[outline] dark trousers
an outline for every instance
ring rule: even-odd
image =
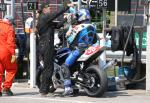
[[[54,50],[54,44],[53,44],[54,42],[49,40],[48,38],[43,38],[39,40],[39,54],[44,63],[44,68],[42,72],[42,76],[40,89],[40,93],[47,93],[49,92],[49,88],[52,82],[52,80],[51,80],[54,68],[53,60]]]

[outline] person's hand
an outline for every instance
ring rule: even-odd
[[[72,7],[74,7],[74,4],[72,3],[68,4],[67,5],[67,6]]]
[[[69,15],[65,14],[63,18],[66,19],[67,19],[67,16]]]
[[[66,34],[67,39],[71,34],[71,32],[69,30]]]
[[[16,56],[14,55],[12,55],[11,59],[11,63],[14,63],[16,59]]]

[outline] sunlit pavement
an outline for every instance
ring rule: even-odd
[[[150,96],[145,90],[141,89],[131,90],[127,90],[111,92],[106,92],[104,96],[102,97],[97,98],[89,97],[82,91],[80,92],[78,96],[72,97],[60,97],[59,94],[61,94],[63,91],[63,89],[58,89],[55,93],[55,95],[51,95],[47,97],[41,97],[38,92],[38,89],[36,88],[29,88],[29,85],[26,83],[15,83],[13,86],[12,91],[14,92],[14,96],[10,97],[4,96],[0,97],[0,103],[150,103]]]

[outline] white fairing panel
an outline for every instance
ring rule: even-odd
[[[84,55],[83,53],[77,61],[87,61],[91,56],[100,51],[102,47],[100,46],[90,46],[86,51],[85,49]]]

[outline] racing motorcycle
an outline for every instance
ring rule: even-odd
[[[104,50],[104,48],[100,46],[90,46],[78,59],[75,64],[71,67],[71,79],[73,86],[73,93],[76,94],[79,92],[79,89],[84,89],[84,90],[88,96],[96,97],[97,96],[102,96],[106,90],[107,88],[107,79],[106,72],[98,66],[98,62],[97,59],[101,54]],[[54,70],[52,78],[52,82],[50,88],[49,87],[50,91],[48,91],[52,93],[58,88],[64,88],[64,71],[62,66],[64,63],[67,57],[71,52],[72,51],[68,48],[62,48],[59,46],[55,46],[55,53]],[[42,69],[41,67],[37,73],[37,82],[38,80],[37,86],[40,87],[40,80]]]

